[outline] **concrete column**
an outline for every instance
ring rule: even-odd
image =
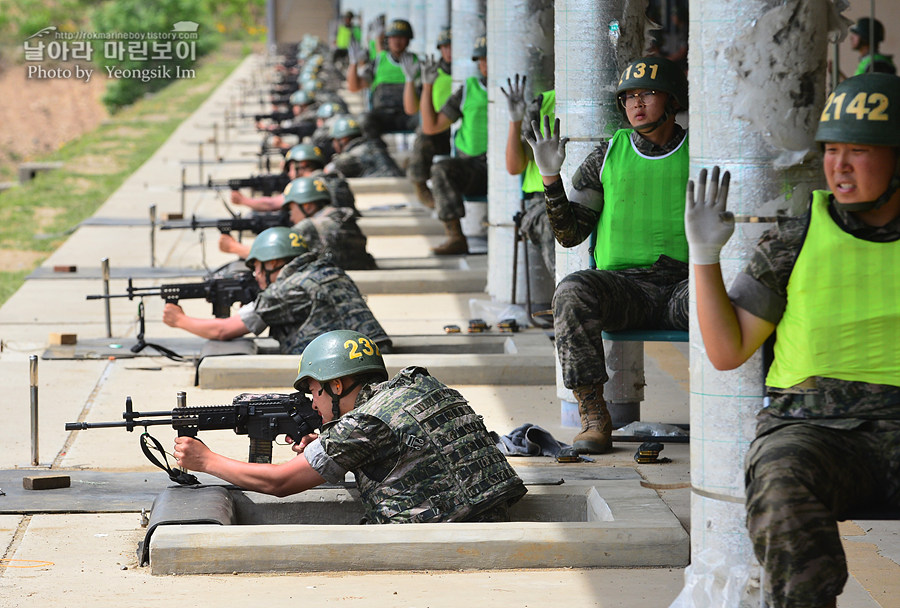
[[[429,17],[427,11],[427,0],[408,0],[408,9],[404,17],[400,17],[408,20],[411,24],[413,28],[414,36],[410,43],[409,50],[420,56],[430,48],[434,48],[434,44],[429,44],[428,35],[428,23]]]
[[[452,79],[454,91],[464,84],[467,78],[478,75],[477,67],[471,58],[476,38],[485,34],[486,0],[452,0],[451,7],[451,23],[453,43]]]
[[[615,106],[614,91],[621,71],[628,62],[644,53],[646,20],[644,3],[619,0],[558,0],[555,4],[555,86],[557,93],[557,115],[561,120],[561,133],[570,138],[561,175],[568,189],[571,183],[571,176],[600,140],[610,138],[623,123]],[[608,360],[617,362],[617,370],[611,370],[611,382],[634,387],[635,370],[643,370],[642,350],[618,341],[607,346]],[[576,247],[567,250],[557,246],[556,267],[556,281],[573,272],[590,266],[589,245],[587,241]],[[562,421],[564,425],[577,426],[577,414],[572,393],[563,386],[560,368],[557,364],[557,390],[562,402]],[[625,409],[632,410],[637,397],[616,393],[615,399],[625,399]],[[611,412],[616,419],[618,403],[610,401]],[[620,380],[616,375],[620,372],[626,374],[628,379]]]
[[[442,29],[451,26],[451,4],[450,0],[424,0],[426,11],[426,31],[424,52],[428,54],[437,54],[436,46],[438,37]]]
[[[762,230],[770,226],[739,221],[746,216],[772,216],[781,211],[793,215],[803,211],[811,190],[824,186],[817,146],[812,140],[824,100],[827,21],[834,16],[831,3],[779,2],[752,0],[725,3],[714,0],[693,0],[690,5],[690,47],[689,54],[691,179],[696,179],[700,169],[718,164],[732,173],[728,207],[739,218],[735,233],[722,252],[722,267],[726,286],[743,269]],[[697,323],[693,277],[691,283],[690,395],[692,508],[691,515],[692,565],[685,571],[686,587],[673,606],[758,606],[758,571],[745,527],[743,462],[755,429],[755,415],[763,404],[763,370],[759,353],[735,371],[718,372],[709,364]]]
[[[488,210],[488,275],[487,290],[493,300],[509,303],[512,295],[514,234],[513,217],[519,210],[522,193],[520,176],[510,176],[506,170],[505,151],[509,125],[508,105],[500,87],[506,87],[507,79],[518,73],[528,75],[526,99],[553,86],[553,0],[488,0],[487,12],[489,127],[488,165],[489,169]],[[544,267],[538,249],[529,244],[529,264],[532,302],[548,304],[552,297],[554,283]],[[524,306],[526,295],[524,255],[520,253],[517,260],[516,303]]]

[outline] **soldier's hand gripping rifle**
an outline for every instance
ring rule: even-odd
[[[190,221],[176,220],[163,222],[159,226],[161,230],[186,229],[196,230],[202,228],[217,228],[223,235],[235,231],[240,232],[249,230],[256,235],[271,227],[282,226],[288,227],[292,225],[288,214],[281,211],[255,212],[246,217],[237,216],[225,219],[203,219],[193,215]]]
[[[199,431],[230,429],[240,435],[247,435],[250,440],[249,462],[260,463],[271,463],[272,442],[284,434],[297,442],[320,427],[323,421],[305,394],[299,392],[290,394],[259,394],[243,393],[235,397],[231,405],[217,405],[193,407],[182,406],[168,411],[135,412],[133,408],[131,396],[127,397],[122,421],[93,423],[81,422],[66,423],[64,428],[68,431],[101,428],[114,428],[123,427],[130,432],[138,428],[145,429],[140,439],[142,450],[149,460],[167,472],[172,480],[187,485],[199,483],[196,477],[185,472],[171,469],[164,455],[165,465],[151,454],[148,442],[152,442],[154,448],[165,454],[159,442],[146,431],[149,426],[167,425],[177,430],[179,436],[196,437]],[[179,393],[179,401],[184,400],[184,393]]]

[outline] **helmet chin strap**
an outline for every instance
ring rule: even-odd
[[[339,394],[335,394],[331,388],[330,382],[326,381],[324,388],[325,392],[331,397],[332,403],[332,408],[333,420],[337,420],[341,416],[340,409],[340,400],[362,383],[358,379],[348,386]]]
[[[841,207],[847,211],[856,212],[861,212],[868,211],[880,208],[890,200],[900,187],[900,175],[895,173],[890,182],[885,192],[879,197],[872,201],[852,203],[841,203]]]
[[[663,116],[650,124],[634,127],[634,130],[641,134],[647,134],[652,132],[658,128],[667,121],[672,115],[669,104],[667,102]]]

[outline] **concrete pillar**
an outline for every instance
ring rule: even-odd
[[[426,11],[425,53],[430,54],[437,54],[436,46],[438,37],[441,31],[451,25],[451,4],[450,0],[424,0]]]
[[[408,0],[408,9],[403,18],[407,19],[413,27],[414,37],[410,43],[409,50],[415,53],[421,57],[423,53],[427,53],[429,48],[433,49],[435,45],[429,44],[428,37],[428,23],[429,17],[427,13],[427,0]]]
[[[690,45],[689,54],[691,179],[696,179],[700,169],[718,164],[732,173],[728,207],[739,218],[735,233],[722,252],[722,267],[726,286],[744,268],[761,231],[770,226],[739,221],[744,216],[772,216],[779,211],[797,215],[805,207],[810,191],[825,184],[812,137],[824,102],[827,22],[833,7],[795,0],[780,2],[753,0],[723,3],[716,0],[692,0],[690,7]],[[762,362],[758,353],[736,371],[718,372],[708,362],[696,318],[695,290],[691,281],[690,393],[692,509],[692,564],[685,572],[685,588],[673,606],[758,606],[758,571],[745,527],[743,460],[755,431],[755,414],[762,406],[764,392]]]
[[[486,0],[452,0],[451,7],[451,23],[453,43],[452,79],[454,91],[464,84],[467,78],[478,75],[477,67],[471,59],[475,41],[478,37],[485,34]]]
[[[489,120],[488,177],[488,267],[487,290],[494,301],[509,303],[512,295],[514,234],[513,217],[519,210],[522,193],[520,176],[510,176],[506,170],[505,153],[509,122],[508,106],[500,87],[506,87],[507,79],[518,73],[527,75],[528,90],[526,98],[553,87],[553,0],[489,0],[487,8],[488,69]],[[552,297],[554,282],[545,269],[538,249],[529,244],[528,262],[531,278],[531,298],[534,303],[548,304]],[[516,303],[522,306],[526,301],[525,268],[524,256],[520,252],[517,261]]]
[[[647,22],[644,3],[619,0],[558,0],[555,4],[555,85],[557,93],[557,115],[561,120],[561,133],[571,138],[567,148],[567,157],[562,169],[562,178],[569,188],[573,173],[600,140],[609,138],[623,123],[615,105],[614,92],[621,71],[629,61],[643,54],[647,45],[644,38]],[[617,362],[616,369],[610,369],[610,386],[635,387],[636,373],[643,377],[643,350],[622,342],[607,344],[607,360]],[[557,246],[556,267],[556,281],[573,272],[590,266],[589,245],[587,241],[576,247],[567,250]],[[562,425],[577,426],[577,410],[572,392],[563,386],[560,368],[557,364],[557,392],[562,401]],[[621,410],[633,411],[639,398],[636,394],[616,392],[607,396],[621,401]],[[610,409],[614,418],[619,419],[620,403],[610,400]]]

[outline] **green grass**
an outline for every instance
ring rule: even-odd
[[[239,43],[230,43],[199,61],[195,79],[176,81],[164,89],[118,112],[96,129],[69,142],[53,153],[35,160],[64,162],[64,169],[42,173],[29,183],[0,193],[0,249],[43,253],[34,266],[38,264],[63,243],[69,232],[95,212],[116,189],[160,147],[183,120],[196,110],[220,82],[235,69],[249,49]],[[14,293],[34,267],[23,271],[7,272],[0,270],[0,305]]]

